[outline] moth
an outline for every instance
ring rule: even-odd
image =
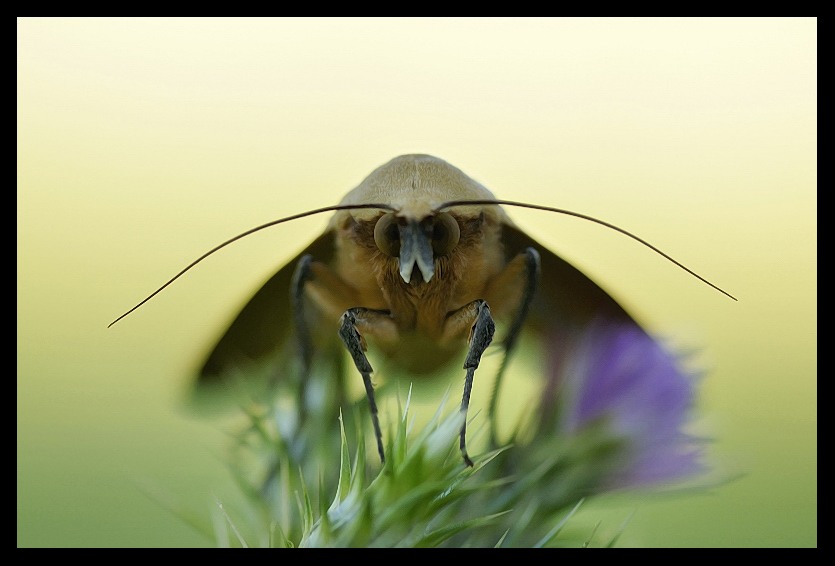
[[[502,206],[521,206],[580,217],[617,230],[647,246],[722,293],[726,293],[640,238],[604,221],[565,210],[496,199],[490,191],[447,162],[428,155],[402,155],[376,169],[337,205],[274,221],[245,232],[209,251],[111,325],[143,304],[192,267],[222,247],[253,232],[300,217],[329,211],[334,213],[325,231],[262,286],[243,308],[209,353],[197,377],[198,386],[218,382],[284,350],[291,341],[297,342],[303,376],[309,371],[316,351],[335,358],[347,352],[364,383],[381,462],[385,457],[371,375],[374,371],[365,353],[370,346],[393,366],[411,374],[426,374],[454,362],[464,369],[464,388],[460,410],[465,416],[460,435],[460,448],[465,464],[474,465],[466,451],[466,413],[480,358],[494,339],[496,321],[502,321],[505,331],[499,338],[504,355],[488,412],[493,415],[505,363],[524,333],[552,344],[568,344],[597,320],[638,327],[638,323],[599,285],[529,236],[509,218]],[[550,355],[558,366],[562,354],[551,347]]]

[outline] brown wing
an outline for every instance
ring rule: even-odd
[[[539,252],[541,261],[541,278],[537,294],[530,312],[528,326],[540,332],[546,329],[550,332],[572,332],[583,328],[593,320],[600,317],[636,324],[630,315],[610,296],[594,282],[573,266],[515,227],[507,225],[503,227],[502,241],[505,247],[505,253],[511,258],[531,246]]]
[[[615,329],[616,334],[623,336],[646,336],[646,332],[610,295],[580,271],[516,228],[505,225],[503,235],[505,250],[510,258],[531,246],[539,252],[541,260],[541,280],[522,336],[540,343],[546,360],[545,386],[542,393],[539,415],[541,426],[547,426],[559,418],[557,409],[563,390],[566,370],[573,371],[578,367],[576,363],[587,351],[587,345],[593,342],[602,329]],[[649,339],[641,342],[644,346],[642,353],[669,356],[656,341]],[[597,351],[593,355],[599,360],[606,360],[618,353]],[[584,374],[580,379],[591,379]]]
[[[294,326],[290,295],[292,277],[301,256],[309,254],[319,261],[330,262],[334,254],[334,235],[332,231],[327,231],[269,279],[242,309],[211,351],[198,374],[197,383],[198,388],[223,383],[232,373],[245,372],[248,368],[287,350],[294,335]]]

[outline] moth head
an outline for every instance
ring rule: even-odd
[[[398,258],[400,275],[404,282],[409,283],[417,266],[424,282],[430,282],[435,271],[434,259],[447,255],[454,250],[460,240],[460,228],[458,222],[453,215],[447,212],[439,212],[420,219],[390,211],[379,218],[374,228],[374,240],[379,250],[387,256]]]

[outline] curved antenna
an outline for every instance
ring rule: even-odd
[[[436,212],[444,209],[462,205],[502,205],[548,211],[584,219],[607,227],[623,234],[637,241],[668,260],[699,280],[735,301],[738,299],[685,266],[643,239],[619,227],[612,224],[587,215],[563,209],[512,201],[500,200],[461,200],[459,201],[449,201],[442,204],[435,209]]]
[[[390,205],[382,204],[359,204],[357,205],[336,205],[313,210],[269,222],[244,232],[226,241],[215,247],[198,258],[182,270],[150,295],[128,311],[123,314],[108,325],[109,328],[147,302],[185,273],[207,257],[226,246],[246,236],[269,227],[293,220],[326,212],[344,210],[367,209],[381,209],[395,211],[396,209]]]

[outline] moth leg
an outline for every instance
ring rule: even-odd
[[[493,443],[497,445],[497,401],[502,378],[509,358],[516,344],[536,293],[540,277],[541,265],[539,253],[533,248],[529,247],[522,253],[516,256],[490,284],[486,294],[491,303],[506,310],[510,308],[514,309],[513,318],[503,342],[505,354],[495,379],[488,410],[491,422],[491,436]]]
[[[312,340],[305,315],[304,298],[305,284],[313,279],[311,265],[315,259],[310,255],[304,255],[299,261],[293,275],[291,286],[291,302],[302,363],[302,379],[306,382],[309,373],[312,360],[313,348]]]
[[[340,322],[339,336],[351,356],[357,369],[361,373],[368,398],[372,421],[374,427],[378,451],[382,463],[385,463],[385,458],[377,407],[370,375],[373,370],[365,354],[367,347],[365,340],[359,329],[375,335],[386,336],[394,336],[397,330],[389,312],[358,307],[346,310],[342,316]]]
[[[320,309],[335,319],[351,305],[356,304],[358,300],[355,289],[341,279],[324,264],[315,260],[312,255],[304,255],[300,259],[294,272],[291,284],[291,303],[302,365],[301,372],[301,384],[299,396],[299,418],[302,423],[305,419],[307,408],[305,392],[312,365],[314,346],[312,334],[308,323],[307,310],[305,298],[309,299]]]
[[[350,307],[360,302],[357,292],[352,286],[345,282],[326,265],[316,260],[310,255],[305,255],[300,259],[293,276],[291,287],[291,301],[303,365],[303,375],[306,377],[310,369],[313,355],[313,342],[306,315],[305,298],[309,299],[328,317],[336,319]]]
[[[299,261],[294,272],[291,284],[291,303],[302,365],[298,404],[298,417],[300,425],[306,421],[307,413],[307,400],[306,396],[307,384],[311,367],[313,351],[312,339],[305,315],[304,296],[304,285],[313,278],[311,265],[314,260],[311,255],[305,255]]]
[[[466,465],[473,468],[473,463],[466,452],[466,419],[473,383],[474,373],[479,365],[481,357],[491,342],[495,331],[495,324],[486,301],[482,300],[477,300],[447,315],[447,320],[444,330],[444,337],[448,338],[458,333],[465,324],[471,325],[469,340],[469,349],[463,366],[466,372],[464,389],[460,411],[465,416],[460,433],[460,449]]]

